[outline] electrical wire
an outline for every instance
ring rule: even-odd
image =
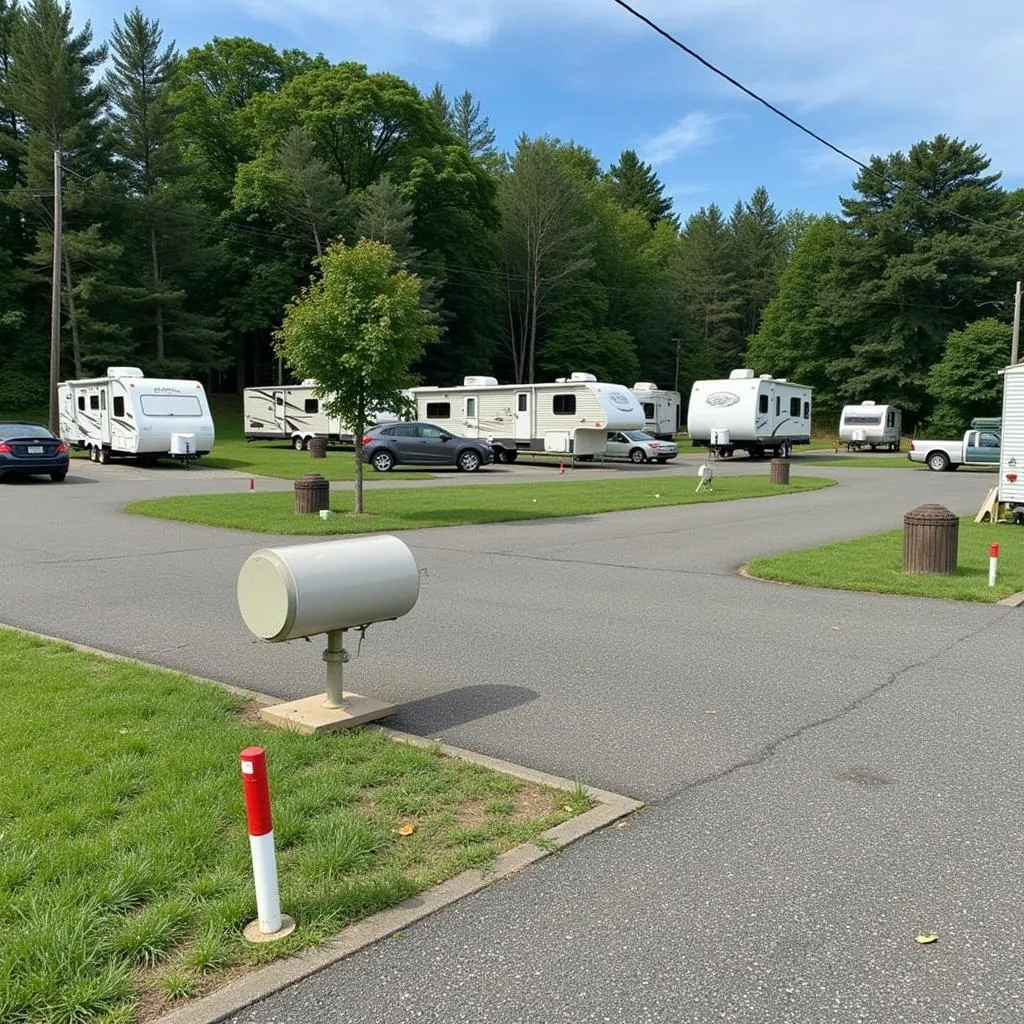
[[[623,0],[611,1],[709,70],[785,121],[817,142],[899,192],[906,190],[907,186],[862,161],[809,128],[709,61],[658,24]],[[1024,233],[1019,229],[1010,228],[978,220],[948,209],[918,192],[916,196],[925,204],[947,215],[976,226],[1024,238]]]

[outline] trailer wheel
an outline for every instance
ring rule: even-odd
[[[98,461],[97,449],[93,446],[90,446],[88,450],[88,455],[89,461],[94,463]]]
[[[298,435],[293,438],[293,448],[297,451],[304,451],[307,449],[308,443],[304,437]]]
[[[790,442],[782,442],[777,448],[777,456],[782,459],[790,458],[791,450]]]
[[[108,450],[104,448],[100,448],[98,458],[99,463],[105,465],[109,463],[110,459],[110,454]]]
[[[505,456],[507,463],[511,464],[516,462],[519,454],[518,450],[505,450]]]
[[[639,448],[632,448],[629,453],[629,457],[630,461],[636,464],[646,463],[647,457],[643,449]]]

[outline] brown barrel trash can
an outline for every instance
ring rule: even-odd
[[[959,519],[951,511],[940,505],[931,504],[920,506],[904,515],[903,568],[904,573],[955,575],[957,567]]]
[[[329,481],[318,474],[311,473],[297,479],[294,483],[294,502],[296,514],[314,514],[329,508],[330,488]]]
[[[776,458],[771,460],[770,465],[770,480],[771,484],[782,485],[789,485],[789,475],[790,463],[788,459],[780,459]]]
[[[311,437],[308,443],[308,448],[312,458],[326,458],[327,444],[327,439],[323,437]]]

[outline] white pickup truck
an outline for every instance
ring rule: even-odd
[[[925,440],[917,439],[912,441],[908,454],[909,461],[925,463],[933,471],[957,470],[961,464],[998,466],[1000,458],[1000,434],[990,430],[969,430],[960,441]]]

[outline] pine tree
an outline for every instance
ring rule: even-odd
[[[678,220],[672,212],[672,200],[663,195],[665,187],[650,164],[641,161],[634,150],[626,150],[621,153],[618,164],[613,164],[607,173],[606,178],[611,196],[622,209],[637,209],[648,219],[652,227],[662,220],[667,220],[678,228]]]

